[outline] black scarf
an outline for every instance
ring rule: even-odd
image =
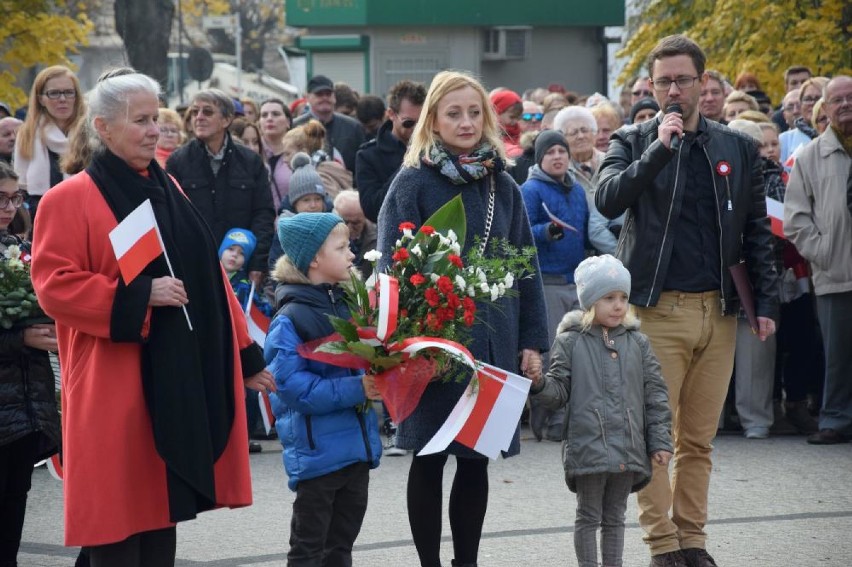
[[[154,160],[148,165],[146,177],[134,170],[122,159],[108,151],[96,157],[86,171],[95,182],[119,222],[146,199],[150,199],[176,277],[182,281],[189,298],[187,308],[195,331],[190,331],[181,308],[153,307],[147,340],[143,341],[139,334],[150,291],[150,279],[170,275],[163,255],[154,261],[128,286],[120,278],[111,320],[111,339],[118,342],[142,341],[142,379],[157,451],[166,463],[170,518],[173,523],[194,518],[198,512],[213,508],[216,502],[214,464],[226,448],[234,420],[233,357],[230,315],[215,243],[211,231],[197,211]]]

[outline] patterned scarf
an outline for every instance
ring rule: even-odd
[[[424,164],[437,170],[457,185],[463,185],[486,177],[489,173],[503,171],[505,166],[504,161],[490,143],[484,142],[471,153],[457,156],[450,153],[440,141],[436,140],[434,145],[429,151],[427,155],[423,155],[421,159]]]

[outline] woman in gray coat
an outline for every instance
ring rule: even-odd
[[[450,199],[461,194],[467,222],[467,239],[462,250],[462,257],[469,251],[475,235],[486,240],[501,238],[520,248],[534,244],[522,197],[515,182],[503,169],[505,157],[494,112],[482,86],[469,75],[450,71],[437,74],[432,82],[401,170],[393,181],[378,218],[378,247],[387,265],[402,222],[412,222],[417,227]],[[450,499],[449,512],[455,558],[452,565],[475,566],[488,497],[487,458],[454,442],[443,453],[413,458],[408,480],[408,510],[413,539],[423,566],[436,567],[440,565],[442,471],[449,454],[456,455],[457,468]],[[516,280],[517,296],[501,298],[496,304],[478,305],[470,350],[476,358],[512,372],[524,372],[532,379],[539,379],[541,366],[540,351],[548,349],[544,297],[539,277]],[[466,388],[466,383],[435,381],[427,387],[416,410],[397,427],[397,446],[419,452],[445,421]],[[519,453],[519,433],[517,429],[507,456]]]
[[[647,337],[638,331],[638,321],[629,309],[630,275],[618,259],[608,255],[587,258],[576,268],[574,276],[582,311],[569,312],[562,320],[550,356],[550,366],[545,378],[532,386],[533,399],[551,409],[568,408],[563,435],[563,460],[568,488],[577,494],[577,510],[575,522],[575,550],[580,567],[597,566],[596,530],[601,527],[602,566],[618,567],[622,565],[624,519],[628,495],[647,485],[651,478],[651,460],[666,466],[672,454],[671,417],[666,386]]]

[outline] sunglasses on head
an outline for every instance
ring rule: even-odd
[[[406,129],[408,129],[412,128],[417,124],[417,120],[413,119],[406,119],[401,122],[401,126]]]
[[[543,113],[523,113],[521,117],[523,121],[541,121],[543,117]]]

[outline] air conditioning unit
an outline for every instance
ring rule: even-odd
[[[502,60],[518,60],[528,58],[532,27],[527,26],[503,26],[484,29],[482,35],[483,40],[482,59],[491,61]]]

